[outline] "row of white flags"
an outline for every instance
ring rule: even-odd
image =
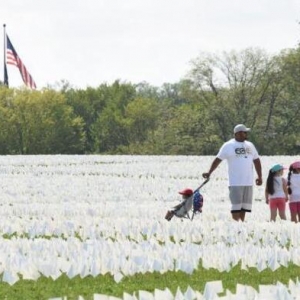
[[[133,294],[124,293],[122,298],[100,294],[93,294],[93,300],[300,300],[300,285],[297,277],[296,283],[290,280],[287,286],[279,282],[275,285],[259,285],[258,291],[253,288],[253,287],[245,285],[237,284],[235,294],[228,290],[224,291],[222,281],[214,281],[206,283],[203,294],[194,290],[190,287],[184,292],[178,287],[174,296],[167,287],[165,290],[155,289],[153,293],[141,290]],[[68,300],[68,297],[57,297],[55,298],[51,298],[48,300]],[[78,296],[78,300],[85,300],[83,296]],[[219,295],[223,293],[223,297]]]

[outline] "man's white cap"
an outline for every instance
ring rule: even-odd
[[[234,129],[234,134],[238,132],[248,132],[252,129],[251,128],[247,128],[244,124],[239,124],[235,126]]]

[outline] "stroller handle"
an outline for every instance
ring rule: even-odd
[[[209,178],[207,178],[200,186],[195,189],[193,193],[195,193],[206,184],[209,180]]]

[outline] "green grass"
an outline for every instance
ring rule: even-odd
[[[137,274],[133,276],[124,278],[120,283],[115,283],[111,275],[99,276],[95,277],[89,276],[82,279],[78,275],[70,280],[65,274],[54,281],[52,279],[41,277],[36,281],[26,280],[21,280],[12,286],[0,281],[0,299],[3,300],[42,300],[57,297],[67,296],[67,300],[78,300],[79,295],[83,296],[85,300],[93,300],[93,294],[99,293],[122,298],[124,292],[131,294],[140,290],[145,290],[153,293],[155,288],[162,289],[169,288],[174,295],[179,286],[184,293],[188,286],[203,293],[205,283],[209,281],[221,280],[223,284],[224,290],[228,289],[234,293],[237,283],[251,286],[258,290],[259,284],[276,284],[278,281],[284,284],[288,283],[289,279],[296,280],[300,273],[300,267],[295,265],[289,265],[287,268],[281,267],[275,271],[267,269],[259,273],[255,267],[247,270],[241,270],[240,264],[230,270],[230,272],[220,272],[214,269],[206,270],[200,266],[193,274],[189,275],[182,272],[168,272],[164,274],[157,273]]]

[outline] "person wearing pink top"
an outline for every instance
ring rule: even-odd
[[[289,169],[287,185],[288,187],[289,200],[289,204],[291,216],[291,221],[296,222],[294,223],[300,222],[300,161],[296,161],[290,165]]]
[[[286,220],[286,215],[285,211],[286,207],[286,203],[288,200],[288,196],[287,183],[286,179],[282,177],[284,168],[281,164],[274,164],[269,171],[268,177],[266,182],[265,195],[266,203],[269,204],[270,210],[270,220],[275,222],[277,215],[277,210],[281,219]]]

